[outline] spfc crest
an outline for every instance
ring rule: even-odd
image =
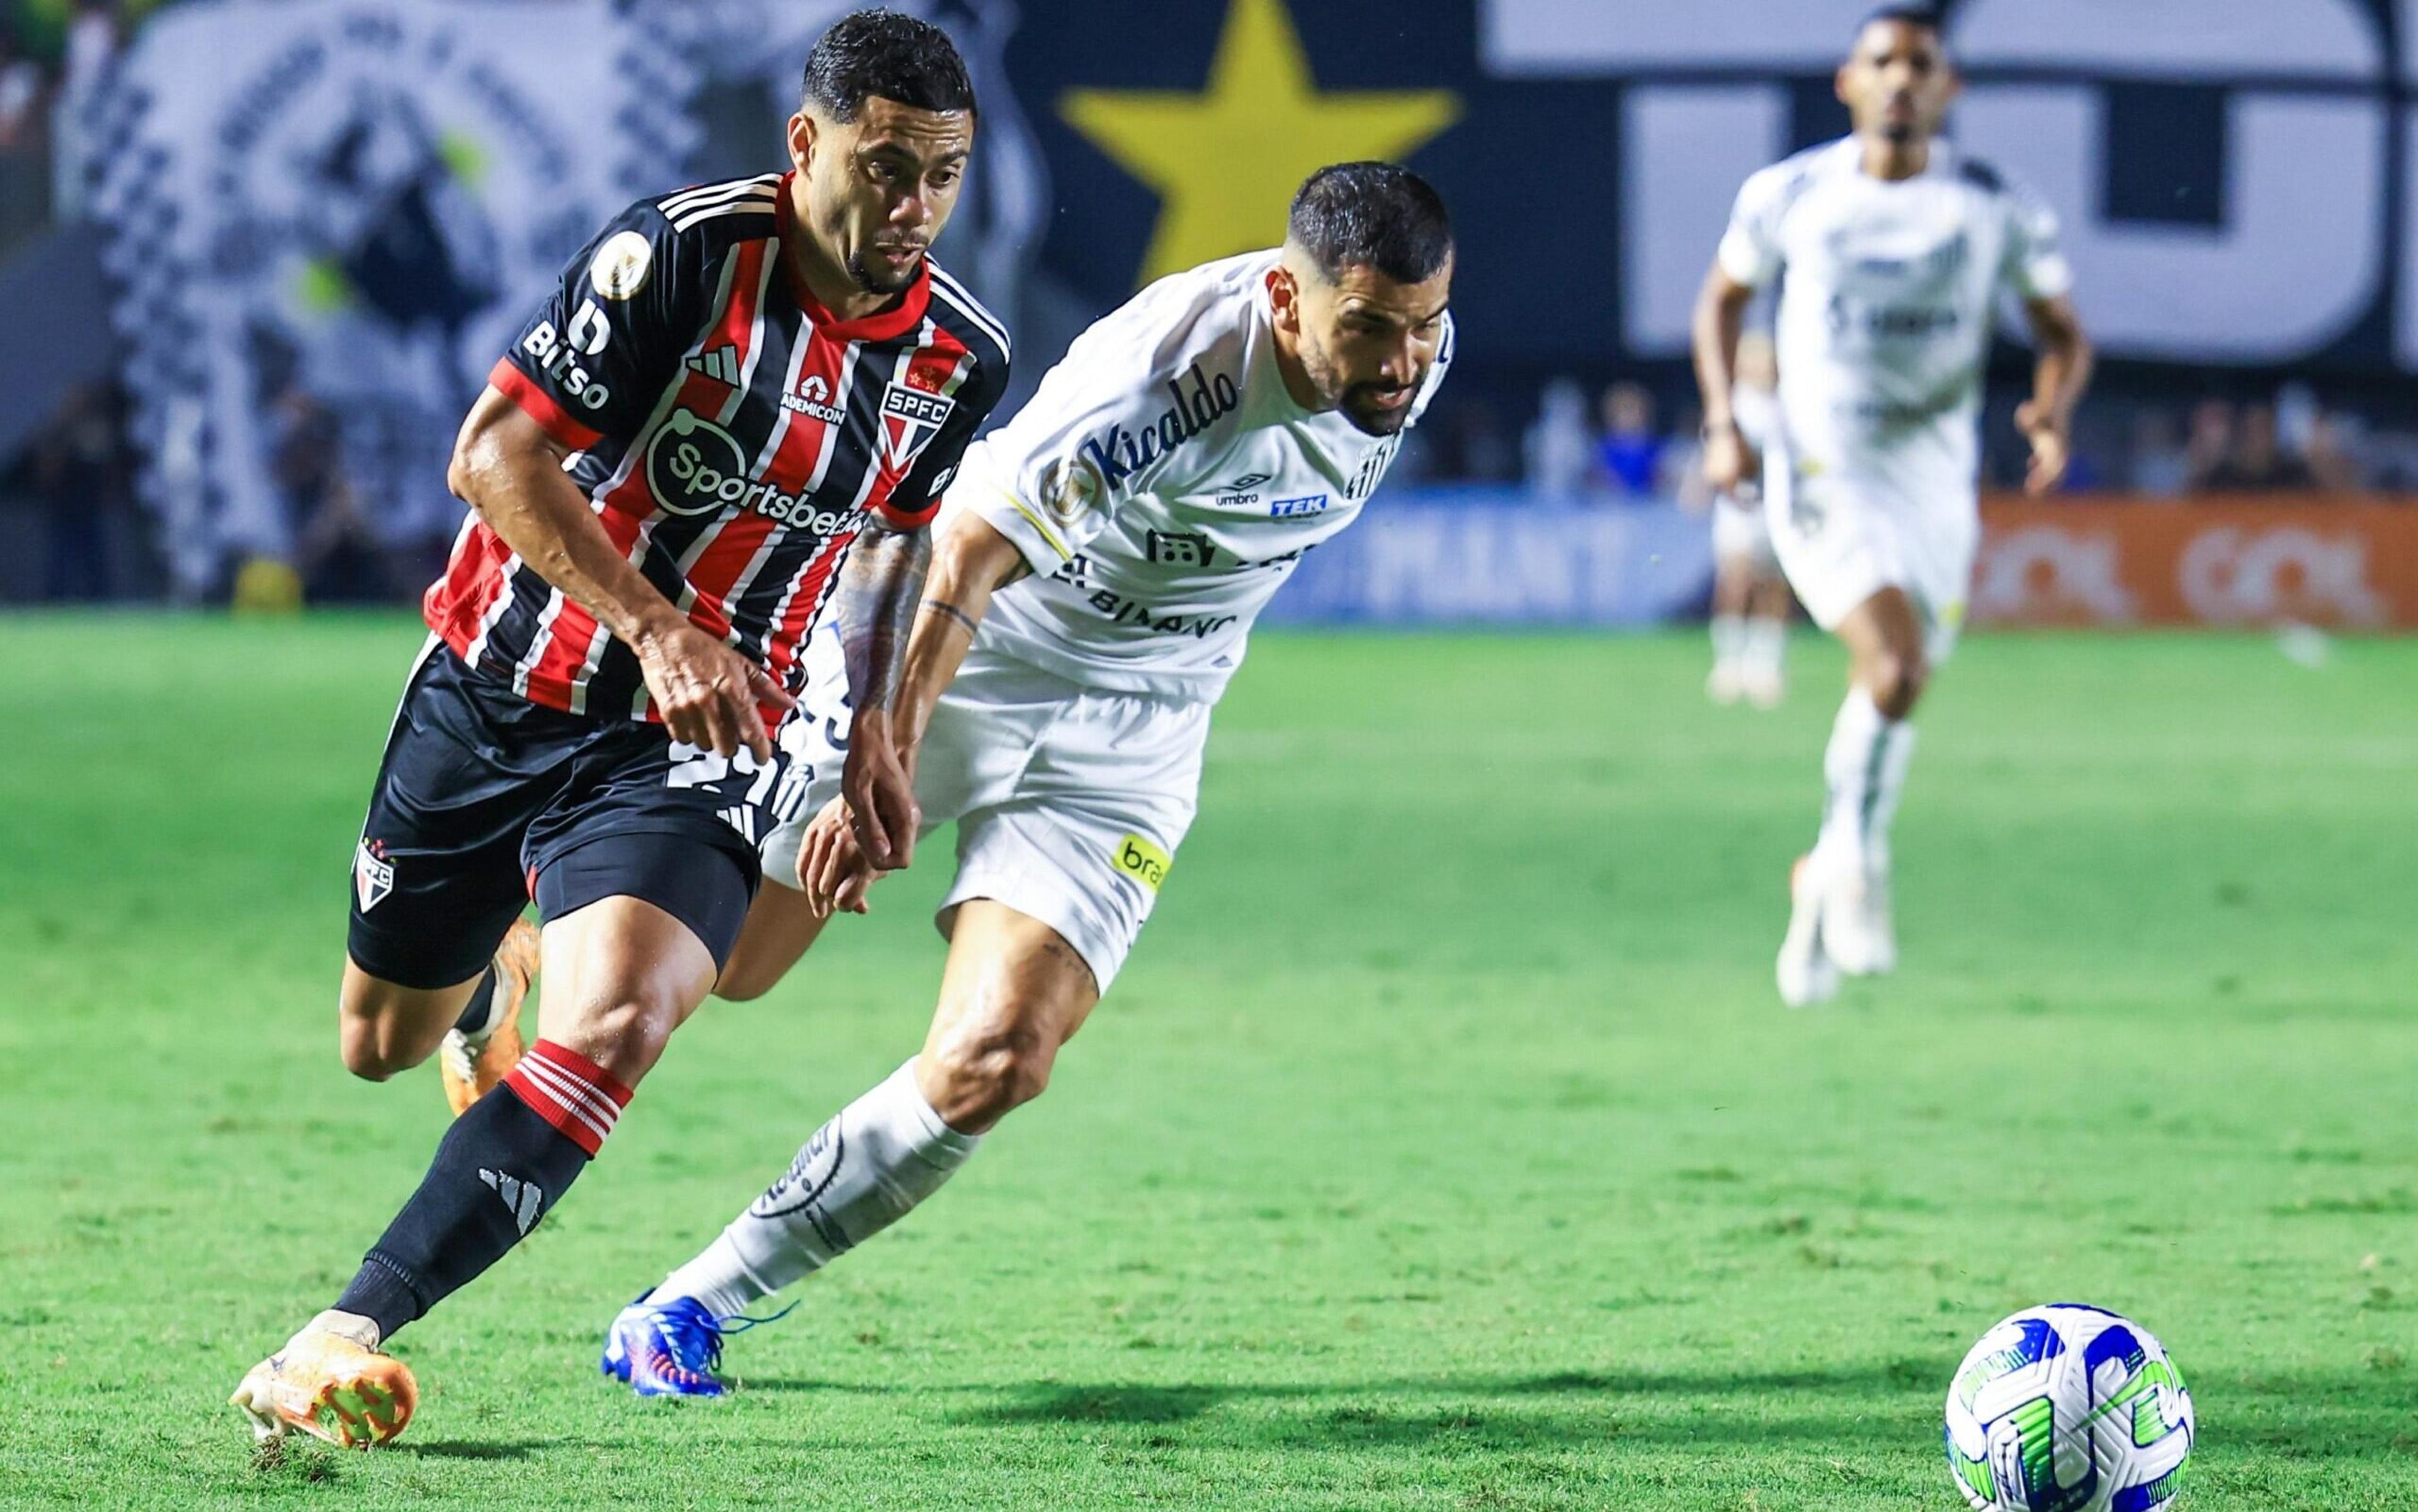
[[[904,474],[954,410],[954,399],[892,382],[884,392],[880,412],[883,435],[883,463],[888,471]]]

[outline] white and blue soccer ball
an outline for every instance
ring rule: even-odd
[[[2154,1336],[2118,1314],[2078,1304],[2058,1304],[2022,1311],[1997,1324],[1971,1349],[1954,1378],[1946,1401],[1945,1448],[1951,1477],[1975,1512],[2152,1512],[2171,1504],[2180,1492],[2196,1429],[2191,1397],[2180,1372]]]

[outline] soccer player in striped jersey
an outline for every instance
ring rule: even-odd
[[[346,1066],[381,1080],[463,1035],[468,1096],[422,1181],[333,1305],[244,1378],[234,1397],[265,1437],[298,1428],[345,1445],[383,1443],[404,1428],[417,1387],[382,1342],[497,1260],[550,1210],[601,1146],[669,1035],[712,987],[751,905],[784,763],[768,733],[794,700],[806,637],[827,607],[838,614],[850,687],[864,711],[843,779],[868,853],[896,863],[912,841],[914,796],[890,735],[895,677],[926,568],[940,492],[1009,377],[1005,332],[926,255],[956,201],[976,122],[964,62],[937,27],[888,11],[863,11],[836,23],[813,50],[788,131],[789,173],[690,190],[634,206],[597,236],[496,369],[462,430],[450,476],[473,512],[424,608],[433,634],[406,685],[358,848],[339,1028]],[[475,1054],[519,990],[497,991],[491,956],[534,898],[548,988],[527,1056]]]

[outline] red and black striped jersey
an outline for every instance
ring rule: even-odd
[[[1004,327],[927,256],[916,282],[892,309],[846,322],[825,311],[784,263],[780,206],[789,176],[768,176],[694,189],[631,206],[572,261],[559,286],[488,378],[574,454],[565,463],[613,542],[697,627],[723,639],[794,690],[803,680],[799,652],[868,512],[899,528],[927,523],[969,441],[1008,385],[1009,344]],[[474,514],[465,523],[445,573],[423,598],[426,621],[464,660],[544,706],[607,718],[655,718],[634,652],[543,577]]]

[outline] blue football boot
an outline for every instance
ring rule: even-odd
[[[650,1289],[620,1311],[608,1330],[601,1365],[603,1373],[630,1384],[638,1395],[715,1397],[725,1395],[726,1384],[716,1376],[725,1336],[783,1319],[799,1305],[795,1302],[770,1317],[716,1317],[702,1304],[686,1296],[653,1304]]]
[[[682,1296],[659,1305],[650,1301],[650,1291],[621,1310],[609,1328],[601,1363],[603,1372],[629,1384],[638,1395],[714,1397],[724,1395],[725,1385],[713,1372],[720,1367],[724,1324],[698,1302]]]

